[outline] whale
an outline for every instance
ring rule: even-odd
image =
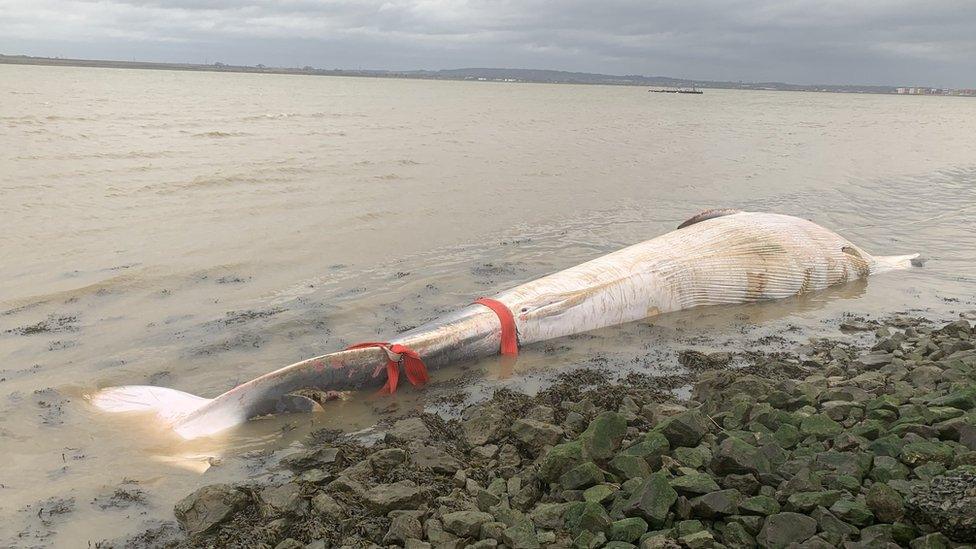
[[[832,231],[806,219],[783,214],[716,209],[697,214],[666,234],[497,293],[483,303],[472,303],[425,324],[396,335],[387,342],[369,344],[306,359],[255,378],[211,399],[164,387],[133,385],[103,388],[88,397],[93,405],[106,412],[149,412],[186,440],[214,435],[257,417],[277,413],[310,411],[326,405],[328,398],[308,398],[310,394],[329,395],[383,385],[394,391],[400,366],[411,362],[423,364],[423,372],[406,370],[411,382],[422,382],[427,370],[499,354],[506,345],[518,347],[696,307],[750,303],[805,294],[877,274],[919,265],[918,254],[875,256]]]

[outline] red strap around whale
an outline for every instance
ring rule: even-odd
[[[365,342],[348,347],[347,350],[365,348],[376,347],[384,349],[388,353],[387,370],[387,382],[380,391],[391,394],[396,391],[399,379],[399,362],[404,363],[404,370],[408,380],[413,385],[418,386],[428,382],[429,378],[426,366],[417,352],[405,346],[398,344],[391,345],[385,342]],[[393,359],[391,355],[399,355],[399,361]]]
[[[502,303],[493,299],[483,297],[478,299],[474,302],[485,306],[492,310],[497,315],[501,325],[501,331],[500,354],[505,355],[518,355],[518,345],[517,332],[514,317],[509,308]]]

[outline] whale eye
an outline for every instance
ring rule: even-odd
[[[524,307],[521,310],[522,313],[524,313],[528,311],[528,308]]]

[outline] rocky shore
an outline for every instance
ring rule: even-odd
[[[976,334],[966,318],[939,327],[920,322],[848,322],[843,329],[875,333],[865,347],[824,339],[776,354],[684,352],[680,360],[690,373],[684,378],[654,378],[631,374],[620,379],[603,370],[574,370],[557,378],[553,385],[533,397],[502,389],[489,400],[463,409],[456,420],[426,413],[389,422],[378,435],[362,438],[323,430],[307,440],[305,449],[282,460],[287,476],[274,484],[206,485],[177,504],[174,511],[186,537],[171,543],[183,547],[245,546],[284,549],[347,547],[472,548],[606,547],[610,549],[680,547],[961,547],[976,541]],[[664,389],[686,385],[683,401]]]

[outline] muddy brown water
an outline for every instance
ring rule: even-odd
[[[502,385],[534,390],[554,371],[580,364],[646,372],[674,371],[676,349],[749,349],[837,333],[838,322],[848,310],[874,317],[898,312],[944,319],[976,307],[976,100],[953,98],[707,90],[702,96],[651,94],[638,87],[536,85],[11,66],[0,67],[0,546],[79,546],[130,534],[171,518],[172,503],[201,484],[261,477],[267,464],[314,428],[366,429],[386,414],[405,413],[459,393],[469,400]],[[493,359],[436,373],[430,390],[404,389],[393,398],[361,393],[320,413],[258,421],[216,438],[184,443],[145,417],[110,417],[93,412],[83,395],[105,385],[150,383],[213,396],[262,373],[308,356],[393,334],[484,295],[671,230],[698,210],[712,206],[775,211],[812,218],[878,254],[924,253],[927,266],[787,301],[691,311],[526,348],[512,371]]]

